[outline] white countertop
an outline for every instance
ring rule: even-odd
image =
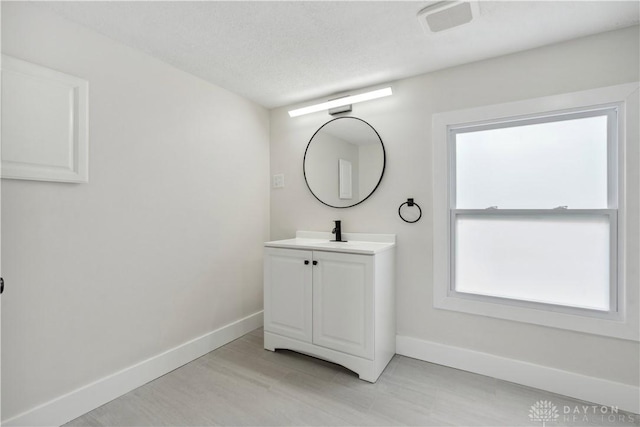
[[[331,242],[336,237],[328,232],[320,232],[298,231],[295,238],[289,239],[265,242],[264,247],[312,250],[372,255],[395,247],[396,236],[392,234],[342,233],[342,238],[347,242]]]

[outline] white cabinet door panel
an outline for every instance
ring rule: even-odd
[[[312,251],[265,248],[264,267],[264,330],[308,342],[312,341]]]
[[[313,268],[313,343],[324,347],[362,357],[373,359],[373,309],[374,305],[373,298],[374,279],[373,274],[373,256],[323,252],[315,251],[314,259],[317,263]]]

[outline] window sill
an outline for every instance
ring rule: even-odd
[[[544,309],[530,308],[494,302],[470,299],[447,295],[440,295],[435,294],[434,304],[435,308],[467,313],[471,314],[545,326],[629,340],[640,341],[640,335],[638,328],[625,321],[624,316],[618,314],[618,318],[609,319],[596,317],[565,313],[558,311],[554,311],[554,307],[550,306]],[[557,310],[563,310],[559,306]]]

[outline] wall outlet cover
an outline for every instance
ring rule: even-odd
[[[273,176],[273,188],[284,188],[284,174],[276,174],[274,175]]]

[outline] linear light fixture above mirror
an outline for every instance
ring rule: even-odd
[[[351,95],[326,102],[305,107],[289,111],[290,117],[295,117],[324,110],[329,110],[329,109],[375,99],[392,95],[391,87],[387,87],[385,88],[376,90],[356,95]]]

